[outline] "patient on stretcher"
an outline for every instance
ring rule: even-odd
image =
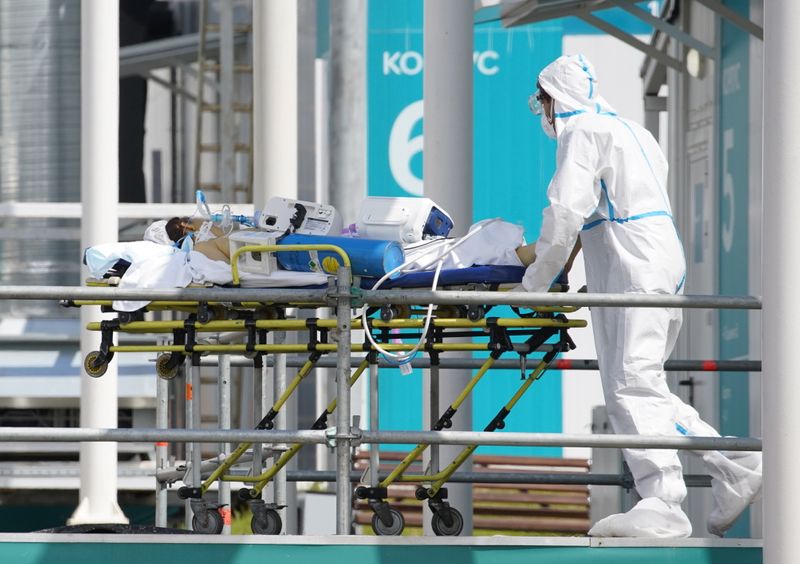
[[[194,239],[193,250],[201,253],[210,259],[230,263],[230,250],[228,236],[218,227],[209,222],[199,218],[193,219],[186,217],[174,217],[166,222],[164,228],[170,241],[179,245],[188,235],[193,235]]]

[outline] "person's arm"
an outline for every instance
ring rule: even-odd
[[[558,274],[567,264],[574,250],[585,219],[593,213],[600,200],[600,188],[597,181],[598,153],[593,133],[578,129],[564,132],[559,140],[556,171],[548,189],[549,206],[543,211],[543,220],[539,238],[536,244],[536,261],[528,267],[523,278],[522,285],[529,292],[546,292]]]
[[[567,261],[564,268],[565,272],[568,273],[571,271],[574,262],[577,256],[582,249],[582,245],[580,236],[579,236]]]

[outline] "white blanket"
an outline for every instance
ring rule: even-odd
[[[525,244],[523,227],[497,219],[479,221],[471,227],[467,236],[459,239],[446,239],[428,240],[404,247],[406,262],[411,261],[405,272],[435,269],[439,258],[443,257],[442,269],[456,269],[470,267],[474,265],[504,265],[523,266],[515,251],[518,247]]]
[[[222,261],[215,261],[196,251],[186,252],[171,246],[161,245],[147,241],[98,245],[88,250],[86,255],[90,273],[99,278],[119,259],[127,260],[131,265],[120,281],[119,288],[164,289],[185,287],[191,284],[210,284],[223,285],[233,283],[230,264]],[[320,273],[292,272],[280,270],[267,276],[240,271],[240,282],[242,286],[267,288],[282,287],[300,287],[326,284],[327,275]],[[139,301],[117,300],[112,303],[116,311],[134,311],[146,306],[150,301]]]

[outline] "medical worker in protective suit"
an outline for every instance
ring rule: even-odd
[[[534,113],[540,113],[543,131],[557,142],[557,167],[548,189],[549,206],[544,210],[540,235],[535,247],[536,260],[527,268],[522,285],[529,292],[545,292],[564,267],[569,268],[579,248],[583,250],[589,292],[679,294],[684,286],[686,265],[667,194],[667,162],[655,138],[639,125],[619,117],[599,93],[594,68],[584,56],[560,56],[539,74],[536,93],[529,100]],[[682,321],[682,310],[662,308],[594,308],[590,312],[608,416],[615,432],[622,434],[720,436],[713,428],[701,420],[696,411],[668,390],[663,365],[673,349]],[[627,449],[624,453],[642,500],[627,513],[602,518],[588,533],[593,536],[682,537],[691,535],[691,525],[680,505],[687,493],[676,450]],[[714,507],[706,522],[709,532],[721,536],[761,491],[761,453],[699,452],[712,479]]]

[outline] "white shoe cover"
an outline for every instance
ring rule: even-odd
[[[690,536],[692,531],[691,523],[679,504],[669,504],[658,498],[651,497],[643,499],[636,504],[632,509],[625,513],[611,515],[600,520],[589,530],[588,535],[598,537],[627,537],[650,538],[682,538]]]
[[[762,485],[762,456],[760,452],[708,452],[703,457],[712,478],[711,484],[714,506],[707,520],[707,528],[710,533],[722,537],[746,508],[760,497]]]

